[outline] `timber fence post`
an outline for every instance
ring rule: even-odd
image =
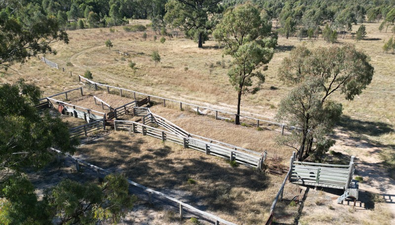
[[[285,125],[283,123],[281,126],[281,134],[284,135]]]
[[[207,145],[206,143],[205,148],[206,155],[209,155],[210,153],[210,147],[208,143]]]
[[[181,203],[179,203],[179,212],[180,218],[182,221],[183,215],[183,208]]]
[[[167,100],[163,99],[163,107],[166,107],[166,101]]]
[[[183,111],[182,104],[182,102],[180,102],[180,111]]]
[[[148,192],[149,204],[152,204],[152,192]]]
[[[354,170],[354,165],[355,167],[354,160],[355,156],[351,156],[351,158],[349,166],[348,177],[347,182],[345,186],[345,190],[347,190],[349,187],[350,183],[351,183]]]
[[[295,152],[294,150],[290,160],[290,170],[292,171],[293,164],[295,159]],[[290,176],[288,178],[289,181],[291,181],[291,173]]]
[[[161,134],[162,138],[162,141],[166,141],[166,135],[164,131],[162,131],[162,136]]]
[[[215,111],[215,119],[218,120],[218,111]]]
[[[68,102],[68,94],[69,93],[65,92],[65,98]]]
[[[185,138],[184,136],[183,140],[184,148],[188,148],[188,138]]]
[[[83,95],[83,88],[81,86],[80,91],[82,97]]]
[[[133,122],[132,127],[133,133],[137,133],[137,130],[135,122],[134,124]]]
[[[123,93],[121,88],[120,91],[120,97],[123,97]]]

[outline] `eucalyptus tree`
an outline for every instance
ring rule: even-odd
[[[198,47],[202,48],[205,41],[208,40],[208,36],[211,31],[215,26],[217,21],[217,17],[216,14],[221,12],[221,8],[220,4],[221,0],[169,0],[166,6],[166,14],[164,19],[167,23],[171,24],[176,27],[179,27],[185,32],[186,36],[198,42]]]
[[[277,36],[271,30],[271,22],[266,18],[261,17],[260,12],[253,4],[246,4],[237,6],[233,8],[229,8],[224,14],[223,18],[217,26],[213,34],[217,41],[224,45],[224,53],[233,57],[232,65],[228,72],[230,82],[237,92],[237,111],[235,123],[240,125],[240,112],[242,95],[246,93],[255,93],[260,90],[260,85],[264,82],[265,78],[262,71],[268,68],[264,65],[269,63],[274,53],[274,48],[277,43]]]
[[[332,100],[331,96],[337,93],[344,95],[346,100],[353,100],[355,96],[361,94],[363,89],[369,85],[373,77],[374,69],[369,62],[369,57],[362,52],[356,50],[354,46],[350,45],[346,45],[342,47],[335,46],[328,48],[319,48],[310,50],[303,46],[292,50],[291,55],[284,59],[279,70],[279,77],[285,83],[294,86],[290,94],[281,101],[277,117],[281,120],[286,121],[291,125],[298,127],[291,135],[283,138],[282,143],[293,148],[298,151],[298,159],[301,160],[305,159],[311,155],[318,160],[334,143],[330,136],[336,123],[339,119],[342,113],[342,105]]]

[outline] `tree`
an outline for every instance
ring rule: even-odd
[[[93,79],[93,76],[91,71],[87,70],[86,70],[84,74],[84,77],[88,79]]]
[[[354,46],[348,45],[341,47],[319,48],[314,50],[310,50],[305,47],[298,47],[292,51],[290,57],[285,58],[280,68],[279,73],[280,78],[284,83],[296,86],[286,98],[282,100],[277,117],[281,120],[286,120],[289,124],[297,127],[299,129],[293,131],[291,135],[282,139],[282,143],[294,148],[298,151],[298,160],[303,160],[311,155],[314,159],[318,160],[334,143],[330,136],[334,126],[339,119],[342,111],[342,107],[340,103],[333,102],[330,98],[333,94],[339,92],[344,95],[347,100],[353,100],[355,96],[361,94],[363,89],[369,85],[373,77],[374,69],[369,63],[369,58],[363,53],[356,50]]]
[[[361,40],[365,37],[367,33],[366,31],[366,27],[363,25],[361,25],[357,31],[356,34],[356,39],[357,41]]]
[[[78,28],[80,29],[84,29],[85,27],[84,22],[81,18],[79,21],[78,19]]]
[[[240,115],[241,99],[242,95],[248,92],[255,93],[259,90],[260,86],[264,81],[264,75],[256,70],[270,61],[273,55],[273,49],[277,43],[277,38],[271,31],[271,24],[267,21],[261,18],[259,10],[251,4],[245,4],[227,10],[222,20],[217,26],[214,32],[214,36],[216,40],[225,45],[225,54],[233,56],[233,62],[228,74],[231,83],[235,88],[237,92],[237,111],[235,123],[240,125]],[[253,80],[259,80],[256,82]]]
[[[185,31],[186,36],[198,42],[198,47],[202,48],[205,41],[208,40],[208,35],[211,30],[215,27],[216,22],[216,18],[215,14],[220,12],[221,8],[219,4],[222,0],[169,0],[166,4],[166,10],[167,12],[164,18],[165,21],[171,24],[176,27],[180,27],[181,29]]]
[[[327,41],[329,43],[335,43],[337,40],[337,33],[334,29],[333,31],[329,26],[330,25],[326,25],[323,31],[322,30],[322,35],[325,41]]]
[[[282,28],[282,32],[286,35],[286,39],[288,39],[291,33],[293,33],[295,31],[295,27],[296,23],[293,21],[291,17],[288,17],[285,21],[283,26]]]
[[[108,47],[110,51],[110,49],[114,46],[113,45],[110,39],[106,40],[105,43],[106,47]]]
[[[0,206],[0,220],[1,224],[17,224],[30,225],[51,224],[50,214],[49,214],[45,203],[41,201],[38,201],[37,196],[34,192],[35,188],[25,175],[16,174],[9,177],[0,184],[0,199],[2,198],[6,199]]]
[[[154,62],[155,62],[155,67],[157,64],[157,63],[161,61],[161,58],[158,52],[158,50],[157,52],[156,50],[152,52],[151,57]]]
[[[81,184],[77,182],[69,180],[64,180],[53,188],[49,190],[48,189],[43,201],[48,205],[50,213],[52,217],[57,216],[60,220],[60,224],[94,224],[99,221],[103,221],[109,220],[113,223],[118,222],[120,218],[125,216],[125,209],[130,209],[136,200],[136,198],[129,195],[128,190],[129,185],[126,179],[120,175],[109,175],[105,177],[103,184],[99,185],[92,183]]]
[[[31,57],[41,53],[53,53],[53,50],[49,44],[55,41],[61,41],[68,43],[68,37],[66,32],[60,29],[59,24],[56,17],[52,16],[47,17],[40,13],[40,11],[35,11],[34,14],[30,11],[39,10],[35,8],[30,9],[26,8],[22,8],[17,5],[11,11],[12,1],[2,1],[0,9],[0,68],[7,69],[12,63],[19,62],[24,62]],[[8,7],[2,6],[8,3]],[[28,7],[32,7],[29,3]]]
[[[74,153],[77,141],[70,138],[68,128],[58,117],[54,118],[47,113],[41,116],[35,107],[38,103],[41,92],[37,86],[26,84],[22,80],[13,85],[8,84],[4,84],[0,86],[0,123],[0,171],[7,169],[11,169],[15,171],[19,171],[24,167],[34,167],[39,168],[45,165],[52,159],[53,155],[47,148],[56,147],[66,152]]]
[[[393,37],[392,37],[384,44],[383,48],[384,52],[387,52],[391,50],[391,48],[394,52],[395,48],[395,44],[393,40]]]
[[[100,22],[100,18],[98,14],[94,12],[90,11],[87,18],[88,23],[91,28],[95,28],[98,27],[98,26]]]

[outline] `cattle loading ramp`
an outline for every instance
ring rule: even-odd
[[[292,158],[290,167],[291,173],[288,180],[292,183],[304,186],[308,186],[319,187],[344,190],[344,194],[339,197],[337,201],[338,203],[342,203],[345,199],[349,198],[358,199],[358,185],[356,181],[352,180],[355,171],[354,156],[352,156],[349,165],[326,164],[296,161],[294,161],[295,155]]]

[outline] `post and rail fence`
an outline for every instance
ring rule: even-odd
[[[266,151],[262,154],[250,150],[250,152],[245,152],[241,149],[227,147],[201,140],[196,138],[190,137],[184,137],[175,133],[159,129],[140,123],[132,121],[122,120],[114,120],[114,130],[123,130],[128,131],[132,133],[139,133],[159,139],[163,141],[168,141],[184,146],[184,147],[200,151],[205,153],[208,155],[212,155],[227,159],[230,161],[234,161],[237,163],[242,164],[249,167],[253,167],[262,170],[263,168],[263,164],[266,158]]]
[[[148,202],[153,203],[154,198],[159,201],[168,205],[177,207],[178,212],[181,219],[185,216],[185,213],[189,213],[195,215],[208,221],[210,221],[217,225],[223,224],[224,225],[236,225],[236,224],[225,220],[217,216],[199,209],[181,201],[177,199],[155,190],[144,186],[140,184],[129,179],[127,179],[128,183],[144,193],[147,198]],[[74,161],[76,166],[77,170],[80,170],[80,166],[84,166],[95,171],[101,175],[106,175],[111,173],[110,171],[97,166],[75,157],[67,153],[64,153],[54,148],[49,148],[58,154],[64,155]]]
[[[163,106],[166,106],[166,104],[173,103],[179,106],[180,110],[184,110],[187,105],[198,114],[201,115],[212,115],[215,119],[220,120],[225,120],[232,121],[237,115],[234,113],[205,106],[203,106],[176,100],[148,94],[124,88],[117,87],[92,81],[80,75],[78,77],[80,82],[86,84],[92,85],[96,91],[101,87],[105,89],[110,93],[110,88],[118,91],[121,96],[126,96],[125,93],[131,93],[134,100],[137,100],[136,94],[148,98],[148,102],[155,99],[159,102],[163,102]],[[275,122],[270,120],[269,118],[265,118],[259,115],[251,114],[253,116],[239,115],[241,119],[247,121],[245,122],[254,126],[259,127],[264,124],[268,124],[270,126],[278,126],[280,129],[276,131],[280,131],[283,135],[286,131],[291,131],[297,129],[295,126],[290,126],[284,123]],[[219,114],[227,115],[223,117]],[[139,106],[139,104],[136,105]]]

